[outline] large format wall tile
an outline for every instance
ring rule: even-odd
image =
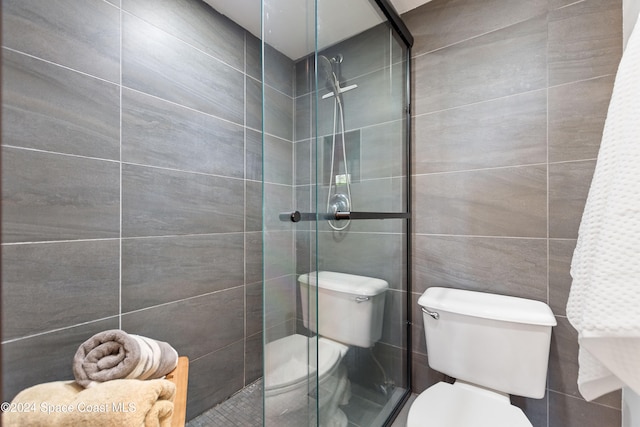
[[[256,232],[247,232],[244,234],[245,238],[245,284],[250,284],[262,281],[263,266],[262,257],[262,234],[260,230]]]
[[[307,94],[305,95],[299,96],[294,99],[295,129],[294,127],[294,140],[297,142],[311,138],[314,136],[312,130],[315,124],[315,122],[313,114],[315,102],[311,94]]]
[[[50,2],[35,0],[8,0],[2,2],[3,45],[58,64],[114,82],[119,83],[120,13],[118,9],[100,0],[88,0],[79,2],[74,0],[57,0],[53,8]]]
[[[40,383],[64,380],[73,380],[72,363],[73,357],[79,346],[93,335],[105,330],[118,328],[118,317],[111,318],[81,325],[2,344],[3,380],[3,399],[10,402],[16,394],[26,388]]]
[[[391,45],[390,28],[385,22],[362,32],[336,45],[330,47],[318,52],[328,58],[335,58],[341,56],[341,61],[338,67],[342,74],[337,76],[343,87],[353,83],[352,79],[359,76],[388,67],[391,53]],[[320,87],[325,86],[325,77],[322,75],[318,75]]]
[[[607,76],[549,88],[549,130],[549,161],[553,162],[596,158],[599,149],[608,108],[613,88],[614,76]]]
[[[122,85],[243,125],[244,117],[244,77],[243,73],[207,55],[159,29],[131,15],[123,14],[122,68]],[[189,64],[190,73],[185,73],[185,64]]]
[[[245,91],[246,103],[246,109],[245,107],[246,115],[245,122],[247,128],[262,132],[263,120],[262,97],[262,84],[256,79],[249,77],[245,77],[246,85]]]
[[[618,409],[596,404],[590,403],[578,398],[572,397],[564,394],[551,391],[549,394],[549,411],[548,416],[549,422],[548,427],[619,427],[621,424],[621,413]]]
[[[424,324],[423,313],[418,302],[419,299],[422,295],[422,293],[411,293],[410,298],[410,304],[411,304],[409,312],[411,313],[411,347],[410,351],[413,353],[419,353],[422,355],[427,355],[426,342],[426,338],[424,330]]]
[[[578,161],[580,162],[556,163],[549,165],[549,237],[577,239],[579,227],[595,167],[595,161]]]
[[[3,247],[2,295],[4,303],[2,308],[3,340],[13,339],[111,316],[117,315],[119,311],[119,243],[115,240],[34,244],[26,245],[7,245]]]
[[[414,99],[414,115],[421,114],[539,89],[546,88],[546,73],[547,21],[545,16],[535,18],[416,58],[413,62],[413,73],[421,78],[414,79],[413,95]]]
[[[346,131],[352,130],[396,120],[404,118],[404,92],[405,88],[404,75],[404,64],[397,64],[358,77],[350,81],[350,84],[357,84],[358,88],[342,93],[344,117],[345,121],[344,125]],[[340,110],[332,98],[317,99],[317,131],[319,135],[331,135],[335,129],[336,134],[341,131],[340,116]],[[334,110],[337,119],[334,127]],[[329,91],[320,91],[321,96]]]
[[[292,185],[294,177],[293,173],[294,159],[293,161],[294,147],[291,141],[268,135],[264,135],[263,140],[263,146],[264,170],[263,174],[265,182],[277,184],[281,184]]]
[[[406,348],[406,338],[403,333],[406,328],[405,308],[407,297],[407,292],[390,289],[384,293],[385,302],[383,326],[382,327],[382,336],[379,342],[400,348]]]
[[[211,407],[262,375],[262,114],[261,42],[199,0],[56,0],[55,6],[36,0],[8,0],[3,3],[3,183],[4,341],[3,348],[4,396],[10,399],[22,388],[48,380],[71,379],[70,360],[79,344],[100,330],[119,328],[167,340],[192,358],[189,405],[189,418]],[[280,138],[275,155],[275,179],[282,182],[270,199],[281,209],[293,208],[293,61],[268,47],[266,86],[273,109],[268,111],[268,132]],[[269,312],[273,318],[283,314],[266,336],[277,337],[293,333],[295,309],[294,243],[291,224],[281,223],[276,213],[269,221],[290,230],[281,234],[282,251],[270,251],[280,264],[269,273],[287,272],[274,292],[278,306]]]
[[[122,104],[122,161],[127,162],[240,178],[244,178],[244,130],[241,126],[134,91],[124,89]]]
[[[433,385],[441,381],[445,380],[445,375],[432,369],[428,366],[428,359],[426,355],[417,353],[414,353],[411,362],[412,365],[411,370],[412,380],[411,378],[412,390],[424,390]]]
[[[187,419],[191,419],[226,399],[243,387],[244,361],[244,341],[239,341],[215,352],[206,355],[190,362],[188,390]]]
[[[287,323],[290,320],[295,318],[296,314],[296,288],[297,284],[295,275],[285,275],[264,281],[264,294],[263,298],[264,328],[269,328]]]
[[[245,73],[249,76],[257,80],[262,80],[262,41],[250,33],[245,33]]]
[[[250,232],[262,231],[262,216],[263,192],[262,183],[257,181],[246,181],[245,184],[246,197],[245,202],[245,231]]]
[[[262,134],[256,131],[249,129],[245,129],[245,179],[257,181],[262,181],[263,167],[263,157]]]
[[[423,173],[518,165],[547,162],[546,138],[547,102],[546,91],[540,90],[481,103],[418,116],[415,119],[415,134],[413,138],[415,149],[413,153],[414,173]]]
[[[274,89],[290,97],[294,96],[293,80],[294,66],[293,61],[286,56],[275,49],[268,44],[265,44],[264,49],[263,64],[265,76],[265,84]]]
[[[276,136],[284,139],[288,141],[293,141],[293,99],[287,95],[275,90],[268,86],[264,86],[264,105],[262,109],[264,116],[264,133]],[[250,126],[249,119],[247,125]]]
[[[197,236],[181,236],[160,238],[126,239],[122,241],[122,310],[125,312],[191,297],[228,288],[244,285],[243,271],[244,239],[241,233],[226,234]]]
[[[622,3],[618,0],[586,0],[549,12],[549,85],[551,86],[615,73],[622,51]]]
[[[124,237],[182,234],[198,234],[243,231],[244,225],[244,185],[242,180],[173,171],[130,165],[123,165],[122,176],[122,233]]]
[[[348,406],[344,408],[346,415],[352,419],[359,420],[357,425],[368,426],[380,425],[375,421],[380,407],[372,401],[368,400],[365,393],[380,389],[385,385],[385,381],[394,381],[394,387],[403,387],[404,379],[395,380],[398,373],[405,374],[407,370],[403,370],[407,362],[399,357],[402,353],[401,348],[378,342],[373,348],[365,348],[352,346],[342,360],[347,370],[348,377],[352,384],[357,384],[360,390],[367,390],[354,395]]]
[[[407,156],[405,144],[407,122],[403,119],[363,128],[361,132],[360,161],[360,169],[361,180],[388,177],[403,177],[407,161]],[[416,152],[411,154],[415,156]]]
[[[524,239],[444,236],[426,236],[418,235],[414,237],[413,263],[413,292],[423,293],[429,287],[440,286],[490,292],[528,298],[546,302],[547,296],[546,282],[547,268],[547,244],[545,239]]]
[[[315,168],[316,164],[315,145],[311,139],[298,141],[293,145],[294,157],[294,162],[295,172],[293,177],[296,188],[297,191],[300,186],[309,187],[315,179]]]
[[[315,230],[311,229],[307,230],[297,230],[295,234],[295,240],[296,274],[304,274],[318,269],[316,257],[317,249],[315,244],[316,240],[316,235]]]
[[[547,9],[547,0],[534,0],[513,3],[508,0],[485,0],[481,1],[457,0],[435,0],[427,5],[415,9],[403,16],[415,40],[415,45],[411,54],[417,56],[427,52],[469,39],[477,37],[492,31],[498,30],[545,13]]]
[[[566,316],[566,306],[572,281],[570,270],[571,261],[576,244],[576,240],[572,239],[549,239],[549,304],[555,315]]]
[[[566,317],[556,316],[558,324],[553,329],[549,361],[549,379],[548,388],[557,392],[571,395],[575,397],[580,397],[577,385],[578,369],[578,333],[571,325]]]
[[[244,370],[244,385],[246,386],[263,377],[263,359],[264,355],[263,348],[263,334],[261,332],[246,337],[244,351],[245,349],[244,360],[245,365]],[[259,404],[263,404],[261,399]]]
[[[122,329],[128,332],[168,342],[177,350],[179,354],[187,356],[191,359],[196,359],[217,350],[243,339],[244,329],[244,292],[242,286],[207,295],[162,305],[151,308],[124,314],[122,318]]]
[[[403,289],[404,276],[405,272],[402,255],[405,243],[402,234],[348,233],[344,237],[330,232],[323,232],[318,235],[319,264],[317,270],[326,270],[377,278],[386,280],[392,289]]]
[[[294,231],[270,231],[266,228],[263,235],[263,244],[264,280],[274,279],[291,274],[295,271],[295,256],[293,244]]]
[[[264,295],[262,282],[257,282],[252,284],[248,284],[245,289],[245,320],[246,336],[259,333],[262,331],[263,312],[264,314],[263,305],[263,299]]]
[[[123,0],[122,5],[123,10],[129,12],[191,45],[232,66],[240,71],[244,71],[244,31],[239,26],[216,11],[204,1],[180,0]],[[256,8],[256,14],[260,14],[259,8]]]
[[[263,195],[260,207],[262,212],[255,211],[255,216],[252,215],[252,223],[259,217],[256,215],[260,214],[264,215],[263,222],[264,231],[283,230],[293,230],[297,228],[297,224],[287,221],[280,221],[279,214],[285,212],[292,212],[294,207],[294,188],[288,185],[273,184],[266,182],[262,186]],[[255,185],[251,185],[256,189],[253,191],[260,191]],[[257,200],[256,202],[254,210],[258,208]]]
[[[525,398],[518,396],[511,396],[511,401],[513,405],[518,407],[523,410],[529,421],[532,423],[533,427],[547,427],[548,415],[548,391],[542,399],[537,399]]]
[[[311,93],[314,89],[316,85],[315,60],[314,54],[299,60],[295,64],[295,78],[295,95],[298,97]]]
[[[119,160],[119,90],[116,85],[5,49],[2,50],[3,71],[3,120],[2,144],[84,156]]]
[[[417,233],[497,236],[546,237],[546,166],[542,165],[473,171],[469,172],[432,174],[415,176],[415,198],[415,229]]]
[[[561,8],[569,5],[575,3],[577,3],[576,0],[549,0],[548,3],[549,3],[548,7],[550,11],[552,10]],[[578,0],[581,1],[585,1],[583,0]]]
[[[578,334],[565,317],[557,317],[558,324],[553,328],[553,332],[549,360],[549,379],[548,388],[554,391],[581,398],[577,384],[579,364],[578,363],[579,354],[578,341]],[[620,410],[621,398],[621,391],[614,391],[598,398],[593,401],[596,404],[606,405]]]
[[[4,147],[2,156],[3,190],[3,213],[2,230],[3,242],[25,242],[118,237],[119,223],[119,167],[118,163]]]

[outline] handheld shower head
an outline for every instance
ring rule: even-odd
[[[342,61],[342,55],[335,57],[330,59],[323,55],[318,55],[317,65],[318,69],[318,73],[319,77],[323,77],[325,80],[327,89],[333,92],[336,96],[340,94],[340,86],[338,77],[334,71],[334,64],[338,63]]]

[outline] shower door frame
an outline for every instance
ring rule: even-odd
[[[330,220],[360,220],[383,219],[401,219],[405,221],[405,248],[406,264],[404,272],[406,279],[404,317],[402,321],[404,325],[406,355],[403,359],[406,365],[404,370],[406,389],[393,408],[382,425],[387,427],[391,425],[402,409],[411,395],[412,385],[412,346],[411,321],[413,312],[411,292],[412,288],[412,206],[411,146],[412,142],[411,121],[411,83],[412,79],[411,68],[411,50],[415,40],[389,0],[368,0],[373,4],[375,3],[386,19],[393,34],[403,46],[403,56],[405,81],[403,91],[404,100],[402,116],[405,121],[404,131],[405,137],[403,142],[405,146],[404,171],[405,185],[404,212],[337,212],[333,214],[328,214],[317,212],[317,200],[315,208],[316,212],[302,212],[296,211],[280,213],[279,220],[285,222],[301,222],[312,221],[316,222]],[[315,83],[315,100],[318,96],[318,73],[317,68],[314,73]],[[316,44],[314,54],[316,65],[319,50]],[[264,80],[264,51],[263,49],[262,63],[263,82]],[[317,32],[318,25],[316,12],[315,24]],[[316,265],[318,250],[316,237]],[[263,201],[263,225],[264,223],[264,205]],[[318,183],[317,169],[315,182]],[[264,134],[264,115],[263,117],[263,136]],[[315,233],[319,232],[316,225]],[[316,405],[316,414],[319,409]],[[264,37],[262,43],[264,48]]]

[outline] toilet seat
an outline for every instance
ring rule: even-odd
[[[316,346],[315,339],[298,334],[294,334],[266,344],[265,353],[266,370],[268,374],[264,376],[265,386],[265,393],[268,395],[281,394],[300,387],[300,383],[305,383],[316,376],[316,363],[308,359],[314,355]],[[318,361],[317,366],[318,380],[321,385],[338,367],[342,358],[348,349],[345,345],[323,338],[318,338]]]
[[[407,421],[407,427],[426,427],[430,426],[445,427],[533,427],[520,408],[511,405],[507,398],[482,390],[474,391],[474,387],[466,384],[459,385],[440,382],[429,388],[420,394],[413,403],[410,408]]]

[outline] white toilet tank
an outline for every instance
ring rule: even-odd
[[[320,271],[301,275],[298,279],[300,285],[302,309],[304,326],[320,335],[342,343],[366,348],[371,347],[381,338],[386,292],[389,286],[387,282],[381,279],[349,274],[326,271]],[[318,324],[316,324],[316,286],[317,294]]]
[[[544,303],[526,299],[480,292],[435,287],[427,289],[417,302],[422,307],[429,365],[434,369],[451,377],[505,393],[534,398],[544,397],[552,326],[557,324],[551,309]]]

